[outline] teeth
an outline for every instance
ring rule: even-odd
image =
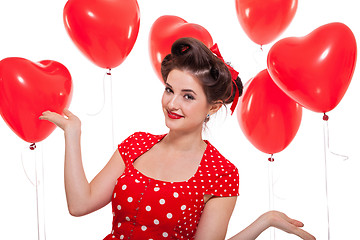
[[[168,111],[169,114],[176,117],[183,117],[181,115]]]

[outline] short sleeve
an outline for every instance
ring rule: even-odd
[[[225,168],[227,169],[222,169],[222,173],[220,174],[216,174],[218,175],[211,185],[210,186],[205,193],[211,195],[215,196],[224,197],[238,196],[239,194],[239,175],[238,170],[233,164],[229,163],[229,167]]]
[[[127,138],[120,144],[118,145],[118,149],[121,156],[123,160],[126,165],[131,164],[132,164],[135,159],[139,157],[139,155],[140,155],[147,151],[160,140],[165,136],[165,134],[161,135],[154,135],[149,133],[143,132],[135,132],[135,133],[131,135]]]
[[[131,135],[124,140],[123,141],[123,142],[118,145],[118,149],[121,156],[125,164],[128,164],[129,160],[131,156],[131,147],[133,143],[133,141],[135,137],[138,133],[135,133]]]

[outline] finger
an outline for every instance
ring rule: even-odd
[[[285,223],[283,226],[283,230],[286,232],[294,234],[305,240],[315,240],[315,237],[309,233],[300,228],[296,226],[296,224],[290,222],[297,222],[297,224],[301,223],[303,227],[303,225],[302,223],[296,220],[292,219],[290,219],[289,222]]]
[[[47,120],[47,118],[49,115],[50,113],[51,115],[51,111],[44,111],[40,117],[38,118],[42,120]]]
[[[296,231],[295,229],[294,234],[305,240],[315,240],[316,238],[312,235],[304,230],[300,228],[296,228]]]
[[[41,116],[39,118],[48,120],[46,119],[56,117],[61,117],[61,115],[55,112],[48,111],[44,111],[46,112],[43,112]]]
[[[303,227],[304,225],[302,222],[294,219],[289,219],[289,222],[297,227]]]
[[[41,117],[47,115],[49,113],[51,113],[51,111],[46,111],[42,112],[42,113]]]
[[[287,221],[288,222],[296,226],[297,227],[303,227],[304,225],[302,222],[295,219],[293,219],[287,216],[287,215],[283,213],[282,212],[281,217]]]
[[[65,122],[64,123],[65,118],[61,115],[57,113],[49,111],[44,111],[46,112],[43,112],[42,116],[39,117],[40,120],[45,120],[49,121],[53,123],[61,128],[62,128]]]
[[[63,110],[63,112],[65,115],[65,116],[69,117],[74,116],[74,114],[66,108]]]

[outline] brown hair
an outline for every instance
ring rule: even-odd
[[[171,53],[166,56],[162,62],[161,67],[161,72],[163,80],[166,83],[169,74],[171,70],[176,69],[189,72],[201,82],[205,93],[206,94],[208,103],[212,104],[216,102],[220,101],[224,104],[228,104],[234,101],[235,94],[235,90],[231,90],[238,88],[240,97],[242,93],[243,86],[239,76],[234,83],[232,80],[231,74],[226,64],[210,51],[201,41],[193,38],[180,38],[174,42],[171,49]],[[236,86],[232,85],[236,83]]]

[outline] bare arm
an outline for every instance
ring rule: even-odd
[[[236,197],[212,197],[206,204],[198,226],[195,239],[200,240],[204,239],[211,240],[224,240],[225,238],[229,221],[236,202]],[[283,213],[275,211],[270,211],[262,215],[246,228],[228,240],[254,240],[265,230],[270,227],[275,227],[291,234],[294,234],[305,240],[315,240],[315,237],[302,229],[303,223],[288,217]]]
[[[59,127],[64,130],[65,140],[65,159],[64,170],[65,188],[68,207],[70,214],[74,216],[81,216],[92,212],[104,206],[110,202],[113,190],[117,177],[121,175],[125,167],[122,159],[117,149],[107,164],[89,184],[85,174],[82,162],[80,139],[81,137],[81,121],[73,114],[68,109],[63,110],[66,117],[64,117],[56,113],[47,111],[43,113],[40,119],[51,121]]]
[[[235,206],[236,201],[237,197],[212,197],[206,202],[196,233],[195,240],[204,240],[202,239],[211,240],[221,240],[225,239],[229,221]]]

